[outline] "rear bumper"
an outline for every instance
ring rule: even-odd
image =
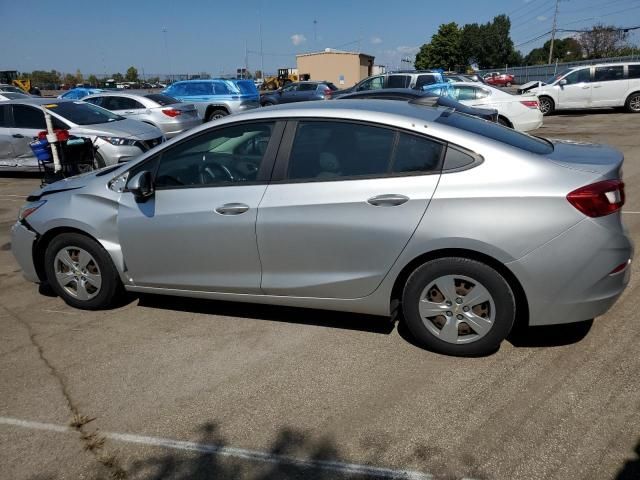
[[[33,260],[33,247],[37,237],[36,233],[18,222],[11,229],[11,240],[12,252],[23,272],[24,277],[31,282],[39,283],[40,281]]]
[[[507,265],[521,282],[529,303],[530,325],[545,325],[569,323],[591,319],[604,314],[610,309],[625,289],[630,279],[630,261],[633,255],[634,247],[621,226],[619,215],[612,215],[611,218],[595,219],[585,219],[564,233],[518,260]],[[617,266],[627,263],[626,268],[614,274],[610,274]]]
[[[202,124],[202,119],[198,117],[194,117],[194,118],[187,121],[175,122],[160,124],[158,125],[164,134],[167,139],[172,138],[177,135]]]

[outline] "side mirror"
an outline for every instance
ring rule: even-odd
[[[152,175],[150,171],[141,171],[134,176],[128,183],[127,190],[133,194],[137,201],[144,201],[153,196],[154,192],[152,181]]]
[[[562,79],[558,82],[560,86],[562,86],[567,85],[567,81],[566,79]]]

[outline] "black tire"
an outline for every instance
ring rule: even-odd
[[[505,118],[501,116],[498,117],[498,122],[499,124],[509,128],[513,128],[512,124]]]
[[[207,118],[207,122],[215,120],[223,117],[228,115],[228,112],[224,110],[220,109],[216,109],[211,112]]]
[[[92,310],[106,309],[114,305],[124,290],[117,271],[109,255],[101,245],[87,236],[77,233],[64,233],[54,237],[47,247],[44,258],[44,265],[48,283],[55,292],[59,296],[69,305],[79,309]],[[57,253],[68,247],[76,247],[84,250],[92,256],[97,266],[101,279],[101,285],[94,297],[87,300],[80,300],[68,292],[56,279],[55,267],[54,263]]]
[[[546,116],[550,115],[554,112],[555,108],[555,105],[554,100],[547,96],[540,96],[539,98],[540,106],[541,107],[539,107],[545,117]]]
[[[94,156],[94,168],[97,169],[103,168],[106,166],[106,162],[102,156],[98,153],[96,152]]]
[[[507,87],[511,87],[512,85],[512,83],[511,82],[507,82],[505,86]]]
[[[491,267],[481,262],[459,257],[445,257],[430,261],[417,268],[409,277],[404,287],[402,303],[405,324],[417,342],[432,351],[448,355],[463,356],[478,356],[490,354],[496,351],[512,329],[515,319],[516,307],[513,293],[508,283],[501,274]],[[473,279],[482,284],[491,295],[495,308],[495,317],[487,333],[476,340],[468,343],[450,343],[439,338],[427,327],[426,322],[430,322],[428,318],[422,319],[419,309],[419,305],[423,290],[440,277],[457,275]]]
[[[640,113],[640,92],[634,92],[628,97],[625,103],[625,107],[628,112],[633,113]]]

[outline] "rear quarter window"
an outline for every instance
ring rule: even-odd
[[[486,137],[499,142],[531,153],[542,155],[553,153],[553,145],[546,140],[522,133],[495,123],[488,122],[466,114],[455,112],[445,116],[441,115],[436,122]]]
[[[180,102],[178,100],[168,95],[162,94],[149,94],[144,96],[153,101],[161,106],[171,105]]]

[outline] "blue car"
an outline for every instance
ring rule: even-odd
[[[227,115],[252,109],[260,106],[260,95],[253,81],[248,80],[209,79],[211,80],[192,80],[176,82],[171,85],[162,92],[183,102],[193,103],[196,107],[200,116],[205,122],[221,118]]]
[[[453,87],[452,89],[451,83],[447,82],[443,82],[441,83],[437,83],[429,85],[422,86],[422,91],[430,94],[436,96],[447,96],[452,97]]]
[[[60,95],[56,98],[62,99],[75,100],[79,100],[91,95],[104,92],[106,90],[95,88],[91,88],[80,87],[74,88],[69,90],[63,94]]]

